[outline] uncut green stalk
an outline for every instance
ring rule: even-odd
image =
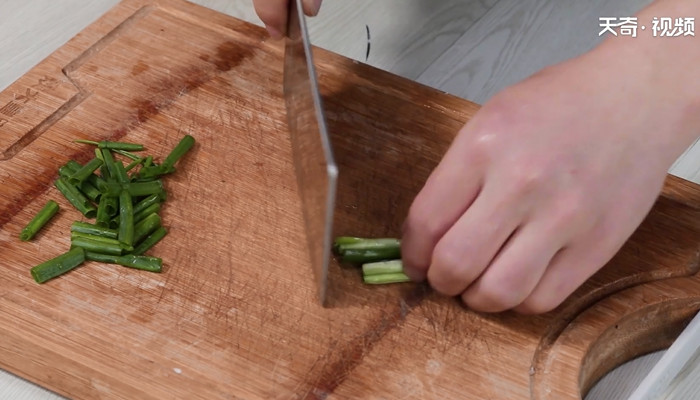
[[[94,218],[96,215],[96,209],[92,204],[75,186],[71,185],[62,178],[60,178],[55,181],[55,185],[58,189],[71,204],[87,218]]]
[[[84,222],[76,221],[72,223],[70,230],[72,232],[77,232],[100,236],[107,238],[117,239],[118,235],[116,230],[111,229]]]
[[[157,214],[153,213],[146,217],[134,226],[134,234],[133,243],[138,243],[152,233],[161,226],[161,217]]]
[[[49,200],[45,205],[22,230],[19,236],[21,241],[29,241],[47,224],[49,220],[55,216],[59,210],[58,204],[53,200]]]
[[[86,251],[95,252],[104,254],[121,255],[125,250],[121,244],[107,243],[102,241],[94,240],[82,237],[76,237],[71,239],[71,248],[82,248]]]
[[[132,246],[134,242],[134,219],[132,198],[128,191],[123,190],[119,197],[119,220],[118,237],[119,241],[128,246]]]
[[[189,151],[193,147],[195,140],[191,135],[185,135],[176,146],[165,159],[161,165],[167,170],[171,169],[177,161]]]
[[[344,251],[341,255],[342,262],[355,263],[361,263],[361,264],[381,261],[397,259],[401,257],[400,249],[394,248],[390,248],[385,250],[350,250]]]
[[[103,163],[102,159],[94,158],[77,171],[76,171],[68,178],[68,182],[76,186],[82,183],[99,168]]]
[[[159,203],[155,203],[145,209],[142,210],[137,213],[134,213],[134,223],[137,224],[147,217],[152,214],[158,213],[159,212],[161,208],[161,204]]]
[[[130,255],[116,256],[90,252],[86,252],[86,259],[93,261],[107,263],[116,264],[128,267],[151,272],[162,272],[162,259],[155,257],[136,255]]]
[[[363,276],[364,283],[369,284],[388,284],[395,283],[410,282],[410,278],[403,273],[391,273],[389,274],[385,274],[371,275]]]
[[[134,205],[133,210],[135,214],[139,213],[140,212],[154,204],[161,203],[161,198],[158,194],[154,194],[145,198]]]
[[[31,269],[31,275],[37,283],[42,283],[59,276],[77,267],[85,261],[85,251],[81,248],[76,248],[36,266]]]
[[[161,226],[148,236],[142,241],[137,245],[131,253],[135,255],[142,255],[160,241],[164,237],[167,235],[167,230]]]
[[[388,261],[385,261],[369,263],[362,264],[362,271],[364,276],[386,274],[403,273],[403,265],[401,260],[392,260]]]
[[[130,151],[140,151],[144,149],[144,146],[140,144],[128,143],[122,142],[102,141],[98,142],[89,140],[75,140],[74,142],[78,143],[94,145],[101,149],[125,150]]]

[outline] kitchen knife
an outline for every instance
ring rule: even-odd
[[[332,231],[338,170],[334,160],[332,149],[325,121],[307,28],[301,0],[289,0],[288,27],[284,60],[284,93],[296,175],[299,193],[302,201],[303,215],[310,258],[310,262],[316,282],[320,304],[326,306],[328,270],[331,255]]]

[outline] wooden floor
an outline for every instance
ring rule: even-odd
[[[470,0],[325,0],[320,15],[309,23],[313,43],[340,54],[473,101],[483,103],[501,89],[526,77],[543,67],[583,53],[598,43],[598,18],[602,16],[630,16],[650,2],[650,0]],[[119,0],[8,0],[0,16],[0,91],[114,5]],[[638,381],[653,365],[661,353],[657,353],[629,363],[605,378],[589,393],[588,400],[623,399],[631,392]],[[30,400],[61,399],[55,395],[0,370],[0,399],[25,399]],[[194,2],[260,25],[249,0],[194,0]],[[700,184],[700,142],[696,142],[669,172]],[[700,386],[691,387],[690,381],[700,381],[695,378],[686,380],[685,387],[674,391],[687,398],[700,396]],[[700,370],[696,366],[692,373],[697,377]]]

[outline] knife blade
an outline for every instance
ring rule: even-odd
[[[700,312],[691,321],[684,330],[664,354],[627,400],[655,400],[665,398],[672,384],[677,383],[679,377],[683,380],[682,371],[694,362],[698,365],[696,360],[700,358]],[[693,379],[693,377],[687,377],[684,379]]]
[[[284,94],[297,183],[302,203],[303,216],[310,259],[321,305],[326,306],[329,261],[331,257],[332,233],[338,171],[334,158],[325,120],[305,17],[301,0],[290,0],[287,38],[285,46],[284,67]]]

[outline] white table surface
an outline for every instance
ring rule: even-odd
[[[311,21],[311,34],[315,44],[349,57],[365,61],[365,24],[373,29],[372,50],[374,55],[367,62],[372,65],[482,103],[499,89],[498,84],[517,80],[543,66],[540,54],[536,62],[524,62],[516,57],[510,64],[525,66],[530,69],[517,68],[506,76],[490,78],[500,83],[494,84],[486,78],[481,82],[470,79],[465,85],[453,84],[460,71],[449,69],[450,58],[454,58],[455,49],[467,49],[474,58],[498,60],[505,50],[496,45],[473,49],[468,43],[481,40],[477,35],[495,35],[489,28],[494,19],[502,21],[515,15],[530,2],[516,2],[504,0],[374,0],[326,0],[319,17]],[[116,4],[119,0],[0,0],[0,91],[6,87]],[[662,351],[631,361],[612,372],[591,390],[586,400],[624,399],[662,355]],[[0,369],[0,399],[43,400],[64,399],[59,396]],[[249,0],[195,0],[195,2],[260,25]],[[700,183],[700,144],[696,144],[670,169],[671,173]],[[629,15],[649,0],[606,1],[597,0],[587,3],[587,12]],[[549,5],[560,4],[555,0],[535,0],[542,13],[556,20],[557,15],[572,11]],[[700,398],[700,384],[686,383],[684,387],[674,389],[685,399]],[[687,382],[700,382],[700,362],[696,362],[685,371]],[[581,52],[590,47],[592,39],[583,43],[570,28],[569,33]],[[507,28],[524,30],[516,31],[521,38],[536,37],[536,33],[514,26],[520,23],[516,20]],[[551,55],[551,61],[564,57],[571,47],[565,45],[561,53]],[[552,35],[562,42],[561,36],[567,34],[566,29]],[[478,71],[468,71],[475,76],[484,76]]]

